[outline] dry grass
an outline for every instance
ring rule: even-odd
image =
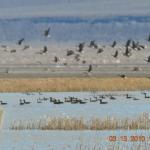
[[[125,78],[125,79],[117,77],[115,78],[96,78],[92,77],[82,78],[77,78],[71,77],[73,78],[16,78],[18,79],[12,78],[1,78],[0,81],[0,92],[26,92],[53,91],[121,91],[128,90],[126,91],[140,90],[149,90],[150,88],[150,79],[146,78]]]
[[[139,117],[133,118],[129,118],[119,119],[111,117],[107,117],[104,119],[97,118],[89,120],[86,120],[82,118],[69,118],[65,117],[49,118],[49,117],[47,118],[34,121],[35,120],[25,121],[14,121],[10,127],[10,129],[15,130],[28,130],[32,129],[49,130],[108,130],[123,129],[128,130],[133,129],[131,130],[138,129],[150,129],[150,123],[149,114],[147,113],[143,113],[138,116]]]
[[[3,116],[3,111],[0,107],[0,128],[2,126]]]
[[[75,149],[73,150],[149,150],[150,148],[150,144],[148,142],[138,143],[131,143],[133,144],[125,143],[126,144],[119,142],[118,143],[114,143],[110,144],[104,146],[104,144],[100,145],[102,144],[95,144],[95,145],[93,144],[92,146],[85,144],[82,143],[77,145]]]

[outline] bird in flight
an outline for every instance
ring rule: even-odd
[[[49,35],[51,28],[50,27],[44,31],[44,35],[45,37],[49,37]]]
[[[88,70],[88,72],[91,72],[92,70],[92,64],[90,64]]]
[[[18,41],[18,45],[21,45],[24,40],[26,39],[22,38]]]

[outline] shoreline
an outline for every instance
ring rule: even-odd
[[[0,78],[0,92],[66,92],[64,91],[68,92],[75,91],[73,92],[80,91],[133,91],[146,90],[150,90],[150,79],[144,77],[140,78],[128,77],[130,78],[110,77],[84,77],[86,78],[78,77],[62,77],[64,78],[58,77],[53,77],[51,78]]]

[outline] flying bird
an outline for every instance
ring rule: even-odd
[[[74,53],[74,51],[72,50],[67,50],[67,56],[73,55]]]
[[[115,55],[114,53],[113,57],[116,58],[118,57],[118,50],[116,50]]]
[[[18,41],[18,45],[21,45],[24,40],[26,39],[22,38]]]
[[[46,53],[48,50],[47,46],[44,46],[43,51],[43,53]]]
[[[148,56],[147,62],[150,63],[150,56]]]
[[[104,50],[101,48],[99,48],[97,52],[97,54],[102,53]]]
[[[50,27],[44,31],[44,36],[47,37],[48,37],[51,29]]]
[[[75,55],[75,60],[78,61],[80,60],[80,55],[78,54]]]
[[[92,69],[92,64],[90,64],[88,70],[88,72],[91,72],[93,68]]]
[[[42,54],[47,52],[48,50],[47,46],[44,46],[42,51],[36,53],[38,54]]]
[[[132,41],[130,38],[129,41],[128,39],[125,46],[127,47],[130,46],[130,45]]]
[[[95,42],[95,40],[92,40],[90,43],[89,47],[92,47],[96,49],[98,48],[98,46]]]
[[[150,43],[150,35],[149,33],[148,40]]]
[[[124,54],[124,55],[128,57],[130,57],[132,55],[131,51],[127,46]]]
[[[54,58],[54,62],[57,63],[59,60],[59,58],[55,56]]]
[[[78,48],[79,48],[78,51],[79,52],[81,53],[83,50],[85,43],[79,43]]]
[[[25,45],[23,49],[24,50],[31,48],[30,47],[30,45]]]
[[[112,45],[110,46],[114,48],[116,46],[117,42],[115,40]]]

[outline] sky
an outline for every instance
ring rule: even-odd
[[[0,17],[18,17],[39,16],[91,16],[95,15],[100,16],[109,16],[114,15],[112,16],[119,15],[149,15],[150,13],[150,0],[0,0]]]
[[[29,41],[34,40],[38,40],[42,41],[41,32],[46,28],[50,26],[52,27],[51,36],[52,34],[52,40],[59,41],[81,41],[93,39],[101,41],[112,41],[115,34],[115,39],[120,40],[125,40],[129,38],[133,38],[138,40],[143,39],[147,36],[147,32],[150,31],[150,0],[0,0],[0,41],[15,41],[23,37]],[[102,21],[97,22],[96,20],[94,23],[95,18]],[[88,22],[83,23],[81,20],[87,20]],[[71,22],[67,21],[69,20],[74,20]],[[112,18],[117,18],[116,20]],[[59,21],[56,19],[59,18]]]

